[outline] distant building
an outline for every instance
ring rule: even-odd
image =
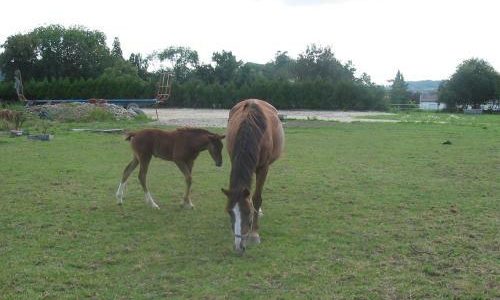
[[[444,103],[440,103],[438,100],[438,95],[437,91],[425,91],[420,93],[420,99],[419,108],[422,110],[442,110],[446,108],[446,104]]]
[[[483,111],[495,113],[500,113],[500,99],[492,99],[485,102],[485,103],[480,105],[480,106],[482,110]]]

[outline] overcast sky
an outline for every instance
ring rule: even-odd
[[[394,78],[399,68],[407,80],[446,79],[453,73],[460,62],[471,57],[483,58],[500,71],[500,25],[499,20],[500,0],[280,0],[195,0],[163,1],[48,0],[24,0],[20,1],[2,1],[0,21],[0,44],[9,36],[18,33],[26,33],[39,26],[54,24],[69,25],[82,25],[90,29],[105,32],[110,46],[114,36],[119,37],[125,58],[132,52],[146,54],[171,46],[187,46],[197,50],[203,62],[209,63],[214,51],[228,50],[245,62],[265,63],[271,61],[277,51],[288,51],[293,58],[304,51],[307,45],[313,43],[323,46],[331,46],[337,58],[343,62],[352,61],[359,72],[367,72],[377,84],[387,84],[388,79]]]

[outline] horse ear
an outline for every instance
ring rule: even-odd
[[[227,190],[223,188],[221,188],[222,193],[224,193],[228,198],[230,193],[228,190]]]
[[[243,194],[245,198],[249,196],[250,196],[250,192],[248,188],[244,188],[243,193]]]

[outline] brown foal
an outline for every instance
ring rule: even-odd
[[[139,180],[145,194],[145,201],[150,204],[153,208],[159,208],[153,199],[146,184],[146,177],[150,161],[153,156],[169,161],[173,161],[184,175],[186,183],[186,189],[182,205],[187,208],[194,208],[190,198],[192,179],[192,170],[194,162],[201,151],[208,150],[217,167],[222,166],[222,151],[223,145],[221,140],[226,136],[215,134],[203,129],[191,128],[181,128],[173,131],[165,131],[157,129],[147,129],[128,133],[125,139],[130,141],[134,154],[132,161],[127,165],[123,173],[121,182],[116,193],[119,205],[123,204],[123,198],[128,178],[137,166],[140,165],[139,176]]]

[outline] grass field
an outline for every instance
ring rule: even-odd
[[[219,188],[227,186],[230,167],[225,153],[224,167],[218,170],[206,152],[195,162],[192,197],[196,210],[182,210],[179,205],[184,189],[184,178],[172,163],[153,159],[148,179],[150,188],[161,209],[154,210],[146,206],[135,172],[130,182],[123,207],[117,206],[114,195],[123,169],[132,156],[123,136],[69,131],[73,127],[87,127],[91,125],[65,124],[54,127],[55,140],[48,142],[37,142],[0,136],[0,299],[66,299],[83,298],[106,299],[213,298],[247,299],[294,298],[378,299],[469,298],[485,299],[500,298],[500,116],[476,116],[449,123],[418,122],[419,114],[413,121],[393,124],[363,123],[346,124],[314,121],[286,123],[286,154],[272,167],[264,193],[264,216],[261,222],[261,245],[249,248],[242,258],[233,253],[229,218],[224,211],[225,199]],[[94,127],[144,127],[138,123],[94,123]],[[452,145],[441,144],[448,139]]]

